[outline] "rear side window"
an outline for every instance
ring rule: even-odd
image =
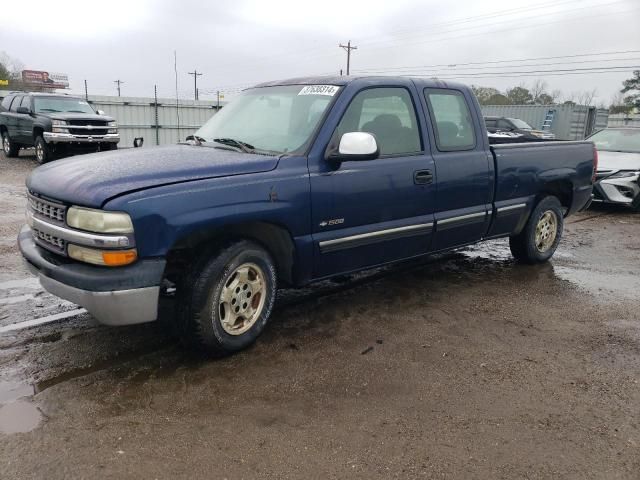
[[[12,112],[16,112],[18,107],[20,106],[20,103],[23,97],[21,96],[17,96],[13,98],[15,99],[11,105],[10,111]]]
[[[398,155],[415,153],[421,151],[421,140],[414,106],[410,94],[405,88],[398,87],[391,88],[382,87],[366,89],[360,92],[354,97],[339,124],[334,135],[336,139],[346,132],[360,131],[371,133],[376,137],[382,155]]]
[[[437,89],[425,89],[425,97],[434,122],[437,149],[441,151],[451,151],[470,150],[475,148],[475,141],[476,137],[471,114],[466,101],[461,92],[455,90]]]
[[[31,107],[30,97],[28,96],[24,96],[23,98],[20,106],[25,107],[30,109]]]
[[[3,99],[1,104],[0,105],[0,111],[8,111],[10,107],[12,99],[15,97],[11,96],[8,96]]]
[[[497,121],[494,119],[485,119],[486,128],[487,127],[496,127],[497,125]]]

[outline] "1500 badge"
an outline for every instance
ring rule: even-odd
[[[336,225],[343,224],[344,222],[344,218],[337,218],[339,219],[334,219],[326,220],[322,221],[319,225],[321,227],[331,226]]]

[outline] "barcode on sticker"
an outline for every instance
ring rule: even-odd
[[[322,95],[333,96],[339,89],[339,87],[331,85],[310,85],[303,88],[298,95]]]

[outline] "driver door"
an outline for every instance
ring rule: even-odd
[[[329,143],[330,147],[338,144],[343,133],[358,131],[370,132],[375,136],[381,153],[378,159],[366,161],[345,161],[338,164],[321,157],[315,164],[310,163],[310,174],[312,209],[312,230],[314,246],[314,277],[318,278],[360,269],[426,253],[430,247],[435,201],[435,176],[434,163],[430,153],[425,150],[422,135],[420,103],[411,84],[400,87],[377,87],[364,89],[355,95],[342,114]]]

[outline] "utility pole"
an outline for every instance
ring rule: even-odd
[[[114,81],[117,85],[118,97],[122,96],[121,95],[121,87],[120,89],[121,84],[126,83],[124,82],[119,79]]]
[[[193,75],[194,77],[194,96],[195,100],[198,100],[197,78],[198,76],[202,76],[203,74],[198,72],[194,68],[194,72],[188,72],[189,75]]]
[[[220,108],[220,91],[217,91],[217,103],[216,112],[218,112]]]
[[[85,99],[88,103],[88,92],[87,81],[85,78],[84,82],[85,94]]]
[[[346,74],[348,77],[350,74],[350,62],[351,50],[355,50],[358,48],[355,46],[351,46],[351,41],[349,40],[347,44],[348,45],[339,44],[339,47],[344,49],[347,53],[347,57]]]

